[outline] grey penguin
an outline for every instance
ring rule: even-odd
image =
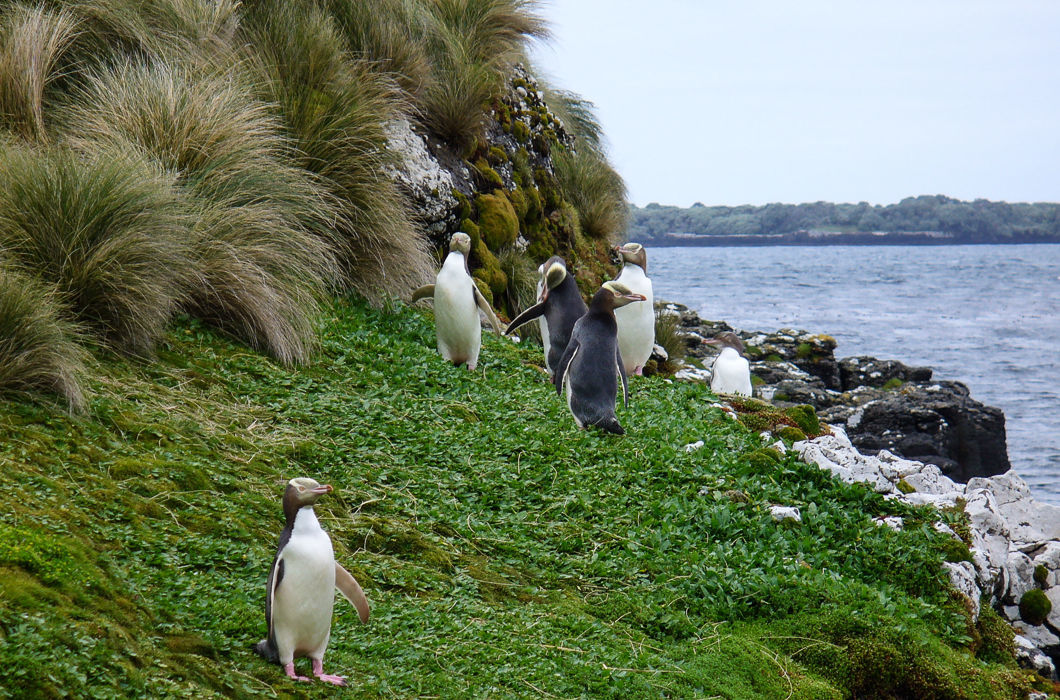
[[[337,685],[346,685],[345,678],[323,673],[322,660],[329,641],[336,588],[354,605],[362,622],[368,622],[370,609],[362,589],[353,576],[335,561],[331,540],[316,518],[313,507],[321,496],[332,492],[332,487],[304,477],[289,480],[283,498],[283,506],[286,522],[268,578],[265,612],[268,629],[268,637],[255,645],[254,650],[268,661],[282,665],[288,677],[301,681],[310,681],[307,677],[297,675],[294,668],[294,656],[308,656],[311,660],[313,673],[319,680]]]
[[[655,342],[655,319],[653,289],[652,283],[646,272],[647,264],[646,250],[641,244],[632,242],[613,249],[624,262],[623,268],[616,280],[624,284],[632,291],[645,297],[644,303],[631,304],[615,311],[618,328],[618,340],[627,373],[641,375],[644,367],[651,355]]]
[[[471,239],[467,233],[457,232],[451,237],[450,250],[437,276],[435,284],[422,286],[414,292],[410,304],[429,296],[434,298],[437,347],[440,354],[455,365],[466,364],[468,370],[475,370],[481,346],[481,324],[479,318],[479,310],[483,313],[496,333],[503,334],[503,328],[495,313],[474,282],[468,267]]]
[[[568,344],[574,325],[588,310],[572,274],[570,274],[563,258],[555,255],[542,266],[544,282],[539,303],[527,308],[509,324],[506,334],[510,334],[519,327],[533,319],[543,317],[547,328],[543,336],[546,340],[545,351],[546,368],[552,373]]]
[[[566,388],[567,403],[578,427],[596,426],[614,434],[623,434],[624,430],[615,416],[615,408],[618,377],[622,382],[624,405],[628,405],[628,380],[617,341],[617,326],[614,309],[636,301],[643,301],[645,296],[634,293],[618,280],[604,283],[594,296],[586,314],[575,323],[569,343],[555,369],[553,380],[558,394]]]
[[[719,334],[703,343],[719,346],[721,350],[713,365],[710,385],[713,392],[720,394],[730,394],[748,396],[752,396],[752,386],[748,360],[743,357],[744,345],[739,337],[734,333],[727,331]]]

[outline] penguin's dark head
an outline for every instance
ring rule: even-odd
[[[616,308],[621,307],[633,302],[646,300],[645,296],[633,292],[624,284],[620,282],[612,280],[604,283],[601,288],[601,292],[605,290],[609,293],[611,301],[611,308]]]
[[[715,345],[722,349],[727,348],[732,348],[742,355],[744,354],[745,347],[741,339],[734,333],[730,331],[726,331],[719,334],[712,338],[702,341],[706,344]]]
[[[621,260],[627,263],[637,264],[646,271],[647,264],[646,257],[646,250],[641,244],[630,242],[620,247],[616,246],[613,250],[620,256]]]
[[[296,508],[314,505],[324,494],[331,493],[334,489],[329,485],[322,485],[313,479],[306,477],[300,477],[289,480],[284,499],[286,504],[289,499]]]
[[[465,258],[469,256],[471,245],[471,238],[467,233],[461,232],[455,232],[451,238],[450,245],[450,252],[460,252]]]

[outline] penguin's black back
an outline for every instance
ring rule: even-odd
[[[577,349],[566,372],[566,378],[571,390],[570,407],[575,416],[586,426],[593,425],[614,433],[623,434],[615,415],[615,405],[619,379],[617,337],[617,325],[612,311],[591,310],[575,323],[571,336],[570,344]]]
[[[545,318],[548,326],[550,345],[548,349],[548,363],[551,368],[556,368],[570,340],[576,322],[586,314],[588,309],[572,276],[568,274],[556,288],[549,291],[545,304]]]

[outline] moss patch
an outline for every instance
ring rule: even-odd
[[[1024,594],[1019,601],[1019,608],[1020,616],[1023,621],[1035,626],[1040,625],[1046,620],[1052,609],[1052,603],[1041,589],[1032,589]]]
[[[479,215],[478,222],[482,237],[491,251],[498,251],[503,247],[513,244],[519,232],[519,220],[512,204],[500,191],[493,194],[485,194],[477,196],[475,202]]]

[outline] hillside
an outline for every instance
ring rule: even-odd
[[[938,513],[886,500],[861,485],[845,485],[818,468],[762,449],[761,439],[717,408],[703,385],[643,377],[633,383],[631,406],[618,414],[629,432],[622,439],[578,431],[538,367],[541,348],[486,337],[480,370],[472,374],[445,364],[433,348],[432,314],[397,305],[378,311],[359,301],[339,301],[326,314],[314,363],[290,370],[184,317],[162,340],[156,364],[103,358],[93,367],[87,415],[74,418],[55,405],[5,400],[0,405],[0,484],[8,505],[0,529],[0,692],[7,697],[333,695],[331,687],[294,685],[249,650],[264,633],[264,583],[282,518],[279,498],[285,479],[308,474],[337,488],[317,509],[342,561],[361,581],[374,608],[368,626],[358,625],[353,609],[340,599],[325,668],[350,676],[353,697],[472,696],[719,697],[1024,697],[1033,678],[1011,666],[1011,633],[986,611],[974,629],[940,569],[946,538],[932,529]],[[770,517],[769,504],[800,505],[802,525],[779,525]],[[903,515],[904,532],[876,525],[873,515]],[[682,447],[698,439],[706,443],[695,452]]]
[[[705,206],[699,203],[687,208],[652,203],[643,208],[631,206],[630,236],[659,245],[818,245],[1004,243],[1060,243],[1060,205],[1053,203],[1007,203],[980,199],[970,202],[937,195],[908,197],[895,204],[880,205],[821,202],[794,204],[773,203],[762,206]]]

